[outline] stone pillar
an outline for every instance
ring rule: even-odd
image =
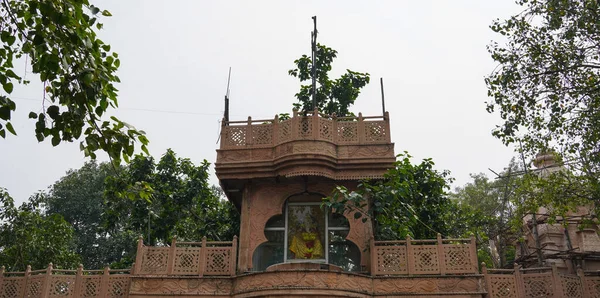
[[[246,272],[251,270],[251,260],[252,256],[250,254],[250,237],[251,231],[250,218],[251,214],[250,205],[250,197],[251,185],[247,184],[243,191],[241,207],[240,218],[240,236],[239,241],[238,264],[238,272],[241,273]]]

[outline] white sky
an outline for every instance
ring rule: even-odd
[[[485,48],[492,39],[500,39],[488,27],[494,18],[506,18],[519,10],[512,0],[392,1],[145,1],[95,0],[99,8],[111,11],[113,17],[103,19],[105,29],[99,34],[121,57],[119,95],[120,109],[113,114],[148,133],[151,154],[158,157],[171,147],[180,157],[190,157],[195,163],[205,159],[214,164],[228,70],[232,66],[230,115],[233,120],[272,118],[276,113],[290,112],[300,83],[286,74],[295,59],[310,52],[311,15],[318,15],[318,41],[337,50],[339,58],[334,62],[333,78],[348,69],[372,74],[372,81],[363,91],[351,111],[365,115],[381,115],[379,78],[384,77],[386,108],[390,113],[392,137],[397,153],[408,151],[418,160],[431,156],[439,170],[448,169],[456,179],[454,187],[469,182],[469,173],[488,172],[488,168],[498,171],[508,164],[514,151],[490,135],[500,118],[485,111],[487,92],[483,79],[495,66]],[[38,144],[33,132],[34,122],[26,118],[29,111],[41,112],[42,87],[36,83],[13,91],[17,107],[14,124],[19,136],[0,141],[0,187],[5,187],[19,203],[38,190],[44,190],[65,174],[68,169],[81,167],[85,161],[78,142],[52,147],[49,141]],[[26,66],[22,61],[15,69],[23,76]],[[217,183],[213,173],[212,182]]]

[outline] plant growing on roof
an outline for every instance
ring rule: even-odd
[[[353,115],[349,111],[349,107],[354,103],[360,93],[361,89],[369,83],[370,79],[370,75],[366,73],[357,72],[347,69],[347,72],[337,79],[331,79],[328,74],[331,70],[333,61],[337,56],[338,51],[321,44],[317,44],[315,64],[316,69],[315,74],[317,84],[316,93],[316,108],[322,113],[331,115],[335,113],[338,116],[344,116]],[[313,77],[312,68],[312,56],[302,55],[303,56],[294,61],[296,68],[289,70],[287,74],[299,78],[300,82],[312,81]],[[301,85],[299,93],[294,94],[299,101],[293,104],[295,108],[306,112],[313,110],[312,95],[312,84]]]

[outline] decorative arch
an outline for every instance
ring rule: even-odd
[[[324,197],[323,193],[331,192],[333,183],[325,185],[319,184],[313,186],[310,192],[305,192],[303,185],[283,185],[267,188],[257,189],[248,202],[250,218],[249,256],[250,266],[257,271],[262,271],[268,266],[280,262],[289,261],[279,255],[283,252],[289,252],[292,238],[283,240],[288,242],[281,243],[280,237],[273,242],[274,233],[265,231],[268,222],[274,218],[279,217],[285,220],[286,204],[290,199],[297,198],[306,193],[319,196]],[[367,240],[370,236],[370,232],[360,220],[355,220],[351,214],[343,214],[348,225],[343,238],[331,246],[333,253],[334,247],[338,252],[342,250],[354,261],[348,266],[340,266],[349,271],[359,271],[365,263],[363,251],[368,245]],[[346,264],[348,260],[344,261],[339,255],[334,256],[330,255],[318,260],[324,262],[326,258],[333,257],[328,262],[339,266]],[[327,234],[327,238],[322,237],[321,244],[323,248],[323,253],[327,253],[331,249],[326,239],[334,232],[325,229],[323,233]],[[260,253],[267,253],[278,258],[278,262],[261,258]],[[325,214],[325,222],[331,220],[331,215]],[[343,233],[341,230],[334,233]]]

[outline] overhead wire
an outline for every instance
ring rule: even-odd
[[[192,112],[186,111],[166,110],[142,108],[119,107],[115,110],[126,110],[146,112],[164,113],[169,114],[186,114],[190,115],[209,116],[221,116],[224,114],[220,113],[210,113]],[[40,101],[40,99],[30,98],[27,97],[11,96],[12,98],[17,99],[33,101]],[[235,116],[244,117],[248,115],[246,115],[233,115]]]

